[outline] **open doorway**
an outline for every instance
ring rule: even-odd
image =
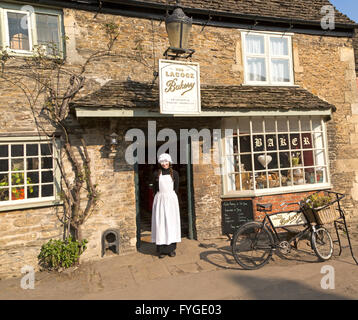
[[[141,247],[144,243],[147,244],[151,242],[151,229],[152,207],[154,198],[153,175],[155,170],[160,167],[156,164],[138,164],[138,191],[137,222],[137,231],[138,243],[137,247]],[[188,237],[190,225],[189,220],[190,219],[189,210],[188,183],[188,165],[179,163],[177,164],[174,163],[171,167],[179,173],[179,189],[178,196],[180,212],[181,226],[181,237]],[[160,146],[161,145],[157,145],[157,151]],[[178,146],[178,152],[179,150],[179,144]]]

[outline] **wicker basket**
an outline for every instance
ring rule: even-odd
[[[307,206],[303,208],[304,212],[310,223],[316,223],[320,225],[331,223],[340,218],[340,213],[338,209],[338,203],[336,202],[332,202],[334,203],[321,207],[312,209],[308,207]]]

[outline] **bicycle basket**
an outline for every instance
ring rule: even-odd
[[[307,218],[310,223],[316,223],[320,225],[327,224],[332,222],[340,218],[340,214],[338,206],[338,199],[330,193],[325,191],[321,191],[313,194],[305,199],[303,204],[302,209]]]

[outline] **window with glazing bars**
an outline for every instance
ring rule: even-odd
[[[304,117],[266,117],[238,118],[232,126],[231,134],[225,136],[225,160],[227,184],[227,191],[238,191],[283,188],[284,189],[302,187],[306,186],[308,189],[314,185],[320,185],[329,182],[327,158],[327,147],[324,120],[320,117]]]
[[[55,194],[54,162],[53,153],[53,144],[49,142],[4,143],[0,141],[0,205],[7,204],[39,200],[49,200],[54,198]]]

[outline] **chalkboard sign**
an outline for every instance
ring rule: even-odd
[[[240,226],[246,222],[253,221],[253,209],[252,200],[232,200],[228,201],[222,201],[222,224],[223,234],[231,234]]]

